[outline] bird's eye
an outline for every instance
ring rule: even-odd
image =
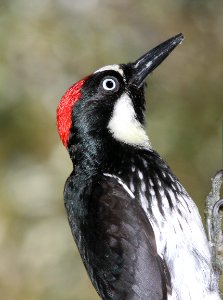
[[[102,89],[106,92],[114,92],[118,90],[119,88],[119,84],[118,80],[114,77],[107,77],[103,79],[101,83]]]
[[[109,79],[105,79],[103,82],[103,88],[106,90],[114,90],[116,87],[116,83],[114,79],[108,78]]]

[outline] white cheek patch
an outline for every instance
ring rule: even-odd
[[[127,144],[145,147],[150,147],[149,139],[144,129],[141,124],[136,118],[135,111],[131,100],[129,96],[125,93],[118,99],[114,107],[113,113],[108,125],[109,130],[116,139],[123,142]]]
[[[122,69],[121,69],[119,65],[115,64],[113,65],[111,65],[105,66],[95,71],[94,73],[96,73],[104,71],[112,70],[117,72],[120,73],[123,78],[124,78],[124,73]]]

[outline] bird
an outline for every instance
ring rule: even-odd
[[[165,161],[153,148],[145,128],[145,93],[146,79],[184,39],[183,33],[179,33],[156,46],[131,63],[107,65],[98,69],[71,86],[62,97],[57,108],[57,127],[60,138],[67,150],[73,165],[73,170],[65,183],[64,192],[64,202],[72,234],[89,277],[100,298],[104,300],[213,300],[221,299],[218,289],[213,283],[215,275],[209,246],[198,209],[196,205]]]

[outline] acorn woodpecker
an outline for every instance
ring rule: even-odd
[[[66,182],[64,192],[65,205],[71,230],[86,269],[92,282],[100,297],[107,300],[152,300],[171,299],[179,300],[220,299],[217,287],[213,285],[213,271],[209,246],[198,210],[195,204],[166,163],[152,147],[145,131],[145,120],[144,116],[145,106],[144,87],[146,78],[172,51],[175,47],[183,41],[183,34],[178,34],[157,46],[132,63],[105,66],[71,86],[62,98],[57,109],[57,126],[60,137],[69,154],[73,164],[73,170]]]

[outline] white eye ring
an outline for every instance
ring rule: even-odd
[[[116,82],[115,80],[111,78],[108,78],[104,80],[102,84],[103,89],[107,91],[111,91],[116,89]]]

